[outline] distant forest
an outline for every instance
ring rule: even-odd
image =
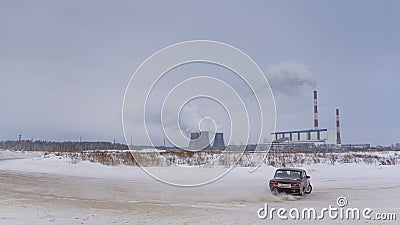
[[[99,142],[77,141],[67,141],[63,142],[49,141],[35,140],[37,141],[27,140],[11,140],[7,141],[0,141],[0,149],[21,150],[28,150],[51,151],[74,151],[97,150],[128,150],[128,146],[126,144],[106,142]]]
[[[18,150],[33,151],[77,151],[100,150],[129,150],[128,145],[119,143],[106,142],[102,141],[93,142],[89,141],[65,141],[61,142],[55,141],[35,140],[9,140],[5,141],[0,141],[0,149]],[[136,145],[131,147],[135,148],[133,149],[140,150],[149,148],[153,148],[167,150],[181,150],[177,147],[155,146],[136,146]],[[389,146],[376,146],[375,149],[380,150],[396,150],[400,151],[400,143],[396,143]],[[254,150],[256,147],[256,145],[247,145],[245,150]],[[299,150],[307,150],[308,148],[303,147]],[[234,146],[227,146],[228,151],[231,148]],[[321,149],[326,150],[326,147]],[[313,148],[314,151],[318,149]]]

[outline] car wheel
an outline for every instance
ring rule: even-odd
[[[310,183],[306,191],[305,192],[306,194],[310,194],[312,190],[312,186]]]
[[[274,188],[271,190],[273,195],[278,195],[279,193],[278,189],[276,188]]]

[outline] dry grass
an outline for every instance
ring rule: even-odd
[[[334,165],[338,164],[349,163],[375,165],[398,165],[400,162],[400,155],[396,152],[392,154],[379,152],[349,152],[339,153],[317,152],[305,152],[301,153],[287,152],[271,152],[267,153],[263,152],[247,152],[243,153],[239,152],[220,152],[208,151],[192,152],[188,151],[166,152],[148,152],[114,151],[89,151],[85,152],[55,152],[56,155],[69,158],[71,163],[76,163],[82,160],[99,163],[112,166],[118,165],[135,166],[141,165],[146,167],[153,166],[170,166],[179,165],[206,166],[210,167],[216,165],[228,167],[235,165],[240,166],[256,166],[261,162],[276,167],[291,167],[321,163]]]

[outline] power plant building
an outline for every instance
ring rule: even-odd
[[[323,128],[319,128],[318,111],[318,95],[317,91],[313,91],[313,115],[314,113],[313,120],[313,129],[290,130],[288,131],[279,131],[272,133],[272,143],[279,144],[289,143],[293,144],[300,143],[323,144],[340,144],[341,142],[340,138],[339,117],[339,109],[336,109],[336,132],[332,129]]]

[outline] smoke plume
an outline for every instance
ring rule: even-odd
[[[188,103],[185,107],[182,108],[179,119],[181,129],[187,133],[195,132],[199,132],[199,123],[202,117],[200,109],[199,106],[195,104]]]
[[[214,109],[205,103],[201,104],[197,103],[189,103],[183,107],[179,118],[180,127],[186,134],[190,134],[192,132],[199,132],[201,128],[201,130],[208,131],[212,133],[214,132],[223,132],[223,126],[219,121],[218,123],[218,118],[215,117],[218,111],[214,112],[215,111],[206,109]],[[215,120],[213,123],[211,119]]]
[[[279,92],[286,95],[295,95],[299,94],[301,90],[305,87],[309,87],[316,88],[317,82],[312,74],[309,69],[308,66],[301,62],[297,61],[287,60],[289,61],[284,61],[278,64],[267,67],[266,71],[266,75],[273,91],[275,92]]]

